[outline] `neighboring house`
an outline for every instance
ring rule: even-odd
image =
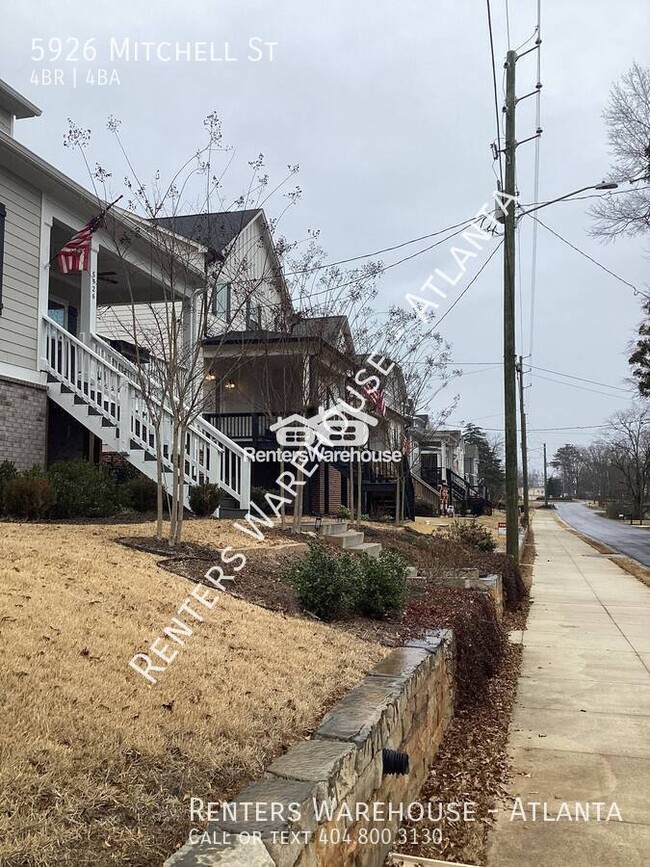
[[[304,436],[302,421],[335,404],[339,398],[348,399],[346,386],[366,359],[358,354],[347,318],[341,315],[306,317],[294,309],[264,212],[260,208],[233,212],[192,215],[165,221],[165,226],[202,244],[220,264],[205,325],[205,419],[243,447],[269,452],[279,447],[277,419],[293,420],[292,436]],[[305,488],[305,511],[320,514],[332,513],[351,502],[352,471],[349,463],[322,464]],[[378,460],[362,465],[361,497],[363,511],[377,514],[394,512],[399,469],[394,463]],[[392,387],[399,377],[397,372],[386,380],[387,398],[386,414],[372,430],[368,448],[376,451],[401,450],[409,418],[397,411]],[[283,466],[275,460],[252,462],[253,485],[273,489]],[[408,514],[412,515],[413,500],[407,461],[400,474],[406,478]]]
[[[55,254],[101,210],[96,197],[38,157],[13,137],[15,119],[36,118],[41,112],[4,82],[0,82],[0,401],[0,460],[12,460],[21,469],[79,455],[98,460],[104,452],[118,453],[152,479],[155,475],[155,437],[130,361],[98,334],[97,311],[100,307],[124,308],[131,301],[144,305],[162,302],[168,294],[164,269],[155,263],[176,253],[153,248],[158,243],[148,224],[116,208],[111,213],[119,231],[132,233],[128,250],[118,252],[114,238],[102,227],[91,236],[87,269],[61,273]],[[240,447],[200,417],[188,432],[184,469],[185,499],[190,485],[205,480],[221,484],[238,507],[248,508],[250,490],[250,463]],[[201,245],[169,234],[186,264],[174,291],[179,294],[184,340],[196,341],[201,335],[194,299],[204,288],[209,251]],[[165,472],[171,472],[169,434],[172,419],[166,409],[162,447]]]
[[[457,429],[443,429],[432,431],[428,428],[428,416],[418,416],[415,422],[414,447],[412,457],[412,472],[416,486],[416,495],[430,502],[435,508],[439,503],[439,496],[443,485],[447,488],[453,501],[458,505],[470,511],[478,513],[491,506],[483,487],[479,485],[479,472],[478,447],[474,444],[466,442],[462,431]],[[432,497],[428,496],[431,491],[435,492]]]

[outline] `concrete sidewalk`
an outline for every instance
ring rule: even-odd
[[[552,512],[537,511],[534,525],[537,556],[533,574],[533,603],[527,629],[523,634],[524,656],[508,745],[515,773],[509,791],[518,799],[516,813],[509,802],[500,810],[492,838],[488,864],[492,867],[607,867],[650,864],[650,589],[566,529]],[[533,821],[531,802],[542,802]],[[615,804],[623,820],[619,822],[611,803]],[[581,818],[589,808],[589,821]]]

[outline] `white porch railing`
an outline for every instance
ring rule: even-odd
[[[119,432],[119,450],[128,457],[132,451],[142,449],[155,457],[158,432],[160,437],[165,470],[171,471],[173,416],[168,406],[162,404],[162,422],[159,433],[151,419],[143,393],[137,382],[137,368],[98,337],[93,337],[91,346],[86,345],[48,317],[43,316],[44,369],[85,404],[111,422]],[[188,429],[184,451],[183,481],[186,486],[206,482],[218,484],[237,501],[242,509],[248,509],[250,502],[250,461],[243,449],[203,419],[198,417]],[[155,478],[155,462],[148,475]],[[161,402],[154,401],[157,408],[161,410]]]

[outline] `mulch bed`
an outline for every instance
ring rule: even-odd
[[[435,810],[441,805],[453,804],[462,806],[464,802],[470,804],[475,821],[455,821],[444,816],[439,823],[420,822],[404,825],[409,843],[399,845],[400,853],[450,861],[481,865],[486,863],[488,836],[495,817],[490,810],[505,792],[505,786],[511,776],[507,751],[508,727],[513,708],[522,653],[521,646],[509,645],[495,675],[488,680],[479,702],[457,709],[418,799],[421,803],[432,802]],[[440,846],[430,842],[435,829],[440,829],[442,837]]]

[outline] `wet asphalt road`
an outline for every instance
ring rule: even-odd
[[[640,529],[638,525],[633,526],[599,516],[583,504],[575,502],[559,503],[555,504],[560,517],[580,532],[650,567],[650,530]]]

